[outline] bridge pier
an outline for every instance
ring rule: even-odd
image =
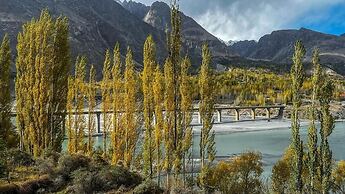
[[[222,122],[222,116],[221,109],[217,109],[216,112],[217,110],[217,119],[219,123]]]
[[[240,114],[239,109],[234,109],[235,111],[235,120],[238,121],[240,120]]]
[[[256,118],[256,111],[255,110],[257,109],[253,108],[251,110],[252,121],[253,120],[257,119]]]
[[[153,125],[156,125],[156,117],[154,113],[153,116]]]
[[[98,113],[96,113],[97,123],[97,133],[100,134],[101,133],[101,129],[100,116],[100,112]]]
[[[280,107],[279,110],[278,115],[278,119],[282,119],[283,117],[284,111],[284,107]]]
[[[271,113],[270,108],[266,108],[266,113],[268,121],[272,120],[271,119]]]
[[[202,121],[200,112],[198,112],[198,124],[202,124]]]

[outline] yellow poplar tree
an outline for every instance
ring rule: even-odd
[[[11,127],[12,127],[10,114],[11,112],[11,104],[10,83],[10,79],[11,79],[10,75],[11,55],[9,38],[7,34],[6,33],[1,44],[0,49],[0,86],[1,90],[0,95],[0,139],[1,139],[5,142],[8,147],[14,147],[16,144],[14,140],[15,135],[14,131],[12,131]]]
[[[124,79],[124,86],[125,90],[124,97],[124,114],[125,142],[124,163],[127,168],[130,168],[134,157],[136,143],[138,138],[136,118],[136,97],[137,91],[135,76],[136,76],[134,68],[134,63],[131,49],[127,48],[126,65]]]
[[[111,95],[111,89],[110,85],[111,79],[111,59],[110,52],[111,51],[107,50],[105,56],[105,58],[103,68],[103,79],[101,83],[102,95],[102,102],[103,122],[103,148],[105,158],[107,155],[107,137],[109,130],[111,126],[111,115],[109,112],[111,109],[111,102],[112,104]]]
[[[74,142],[76,142],[74,140],[76,136],[74,132],[74,119],[73,115],[74,107],[74,93],[75,95],[74,89],[75,91],[74,83],[74,79],[71,75],[68,80],[68,87],[67,102],[66,107],[67,113],[66,124],[68,140],[67,145],[67,149],[68,153],[75,153],[76,149]]]
[[[157,65],[154,74],[153,89],[154,107],[155,123],[154,127],[155,139],[155,148],[156,164],[156,168],[158,183],[159,186],[160,184],[161,163],[161,159],[162,151],[161,153],[162,138],[164,123],[163,109],[164,107],[164,80],[163,75],[160,70],[159,65]]]
[[[123,76],[121,72],[122,67],[120,51],[120,47],[118,43],[115,45],[114,52],[114,63],[112,71],[113,82],[112,86],[113,92],[113,105],[112,103],[113,115],[112,141],[113,151],[112,162],[113,164],[117,164],[119,160],[123,160],[124,158],[124,132],[121,121],[122,120],[121,116],[121,112],[123,108],[123,97],[122,92],[123,94],[122,82]]]
[[[152,36],[149,36],[145,42],[144,47],[144,62],[143,60],[144,67],[142,75],[142,83],[144,102],[143,101],[144,115],[144,121],[145,131],[143,156],[144,162],[144,173],[152,179],[153,173],[153,160],[154,148],[153,127],[153,117],[154,109],[152,89],[153,85],[153,78],[154,68],[156,63],[155,44],[153,40]]]
[[[193,98],[191,82],[191,78],[188,72],[190,67],[191,67],[191,63],[187,56],[185,57],[181,65],[181,84],[180,88],[181,98],[181,104],[182,126],[182,132],[183,132],[182,136],[183,142],[181,145],[181,151],[183,162],[183,179],[185,183],[185,174],[186,156],[192,144],[192,128],[190,125],[192,120]]]
[[[85,71],[86,65],[86,57],[78,57],[76,64],[75,74],[74,81],[74,113],[74,138],[74,144],[75,152],[83,151],[85,150],[84,145],[84,140],[83,140],[85,135],[84,130],[86,126],[85,125],[85,118],[83,112],[84,112],[85,96],[85,85],[86,69]]]
[[[57,151],[61,151],[61,147],[64,136],[64,116],[66,107],[67,87],[67,80],[69,68],[68,24],[67,19],[63,17],[53,20],[47,10],[43,10],[38,20],[33,19],[29,22],[23,25],[23,31],[18,34],[18,38],[17,51],[18,55],[16,63],[17,75],[16,83],[17,115],[17,122],[20,133],[21,141],[21,147],[37,156],[41,155],[46,149],[51,148]]]
[[[214,145],[214,133],[211,135],[211,131],[213,123],[214,105],[215,101],[214,96],[214,85],[213,80],[214,80],[212,71],[210,67],[211,55],[210,51],[207,45],[203,45],[202,54],[202,62],[201,69],[199,75],[199,84],[200,98],[199,109],[201,117],[202,123],[200,138],[200,147],[201,169],[200,181],[203,186],[205,177],[209,167],[209,164],[211,164],[215,154]],[[206,164],[205,159],[209,157],[208,164]]]
[[[96,105],[96,95],[97,91],[96,84],[96,71],[93,65],[92,65],[90,69],[89,76],[89,82],[87,90],[88,108],[88,136],[87,151],[89,155],[92,155],[94,142],[93,141],[92,135],[95,133],[95,115],[93,112],[95,111]]]
[[[168,58],[165,63],[164,67],[165,89],[165,99],[164,104],[165,110],[164,131],[164,163],[163,167],[167,174],[167,188],[169,188],[169,180],[172,166],[171,164],[173,160],[172,155],[174,150],[173,149],[174,139],[172,138],[174,133],[173,128],[174,130],[174,114],[175,106],[174,99],[175,97],[173,88],[174,84],[174,81],[172,64],[169,58]]]

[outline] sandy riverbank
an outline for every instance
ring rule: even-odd
[[[232,133],[245,132],[260,131],[273,130],[290,128],[291,124],[290,120],[284,119],[274,119],[270,121],[264,120],[247,121],[235,122],[231,122],[231,121],[220,123],[215,123],[213,126],[213,130],[217,133]],[[193,125],[193,130],[196,134],[200,133],[201,127],[201,125],[195,125],[194,127]],[[301,121],[301,126],[306,126],[308,125],[308,121]]]

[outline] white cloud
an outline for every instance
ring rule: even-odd
[[[279,29],[299,27],[295,25],[299,21],[307,18],[311,18],[315,20],[321,20],[325,12],[330,7],[345,2],[342,0],[179,0],[181,10],[193,18],[207,30],[216,36],[224,40],[237,40],[252,39],[257,40],[263,35]],[[140,0],[142,3],[151,4],[154,0]],[[162,0],[169,3],[171,0]],[[308,14],[316,14],[310,17]]]
[[[236,0],[234,1],[227,1],[229,4],[221,3],[215,3],[218,1],[211,1],[214,3],[207,5],[209,6],[206,12],[193,16],[197,21],[209,31],[223,40],[237,40],[252,39],[257,40],[262,36],[272,31],[284,28],[297,27],[292,24],[301,19],[310,12],[322,14],[323,10],[325,10],[330,6],[336,5],[342,1],[338,0],[329,1],[325,0],[265,0],[267,1],[259,0]],[[322,17],[315,17],[315,19],[319,19]]]

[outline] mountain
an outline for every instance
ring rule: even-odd
[[[90,64],[94,64],[98,73],[96,77],[101,78],[101,73],[105,50],[113,48],[116,42],[119,42],[121,46],[120,50],[124,57],[128,46],[132,49],[137,68],[140,69],[142,66],[143,45],[148,35],[152,35],[157,45],[157,59],[162,64],[167,56],[165,26],[170,24],[170,9],[167,4],[160,2],[156,2],[149,6],[131,1],[101,0],[0,0],[0,39],[6,33],[10,34],[11,46],[15,56],[16,49],[15,48],[17,35],[21,30],[24,23],[32,19],[33,17],[38,18],[42,9],[47,8],[54,17],[61,15],[68,16],[70,25],[70,40],[73,59],[72,64],[77,55],[84,55],[88,57]],[[188,53],[191,59],[194,69],[197,69],[201,62],[201,49],[204,42],[208,43],[214,56],[213,60],[215,64],[221,63],[228,64],[232,56],[237,55],[221,42],[214,36],[209,33],[191,18],[182,13],[183,54]],[[11,69],[15,72],[14,63]],[[164,21],[160,23],[157,21]]]
[[[115,43],[119,42],[121,46],[121,53],[125,54],[128,46],[132,47],[134,58],[139,64],[142,59],[142,52],[143,44],[149,34],[153,35],[158,47],[158,55],[162,61],[165,56],[165,33],[147,24],[134,15],[129,12],[119,4],[113,0],[46,0],[0,0],[0,37],[9,32],[11,38],[12,48],[15,52],[16,37],[21,28],[22,24],[34,17],[39,17],[41,10],[45,8],[49,9],[53,16],[57,16],[61,14],[69,18],[70,28],[70,40],[73,56],[80,55],[86,55],[91,63],[96,64],[97,71],[101,72],[105,50],[109,48],[113,48]]]
[[[307,51],[305,61],[310,63],[313,49],[317,47],[320,49],[320,59],[322,64],[339,73],[345,76],[345,37],[321,33],[304,28],[297,30],[281,30],[275,31],[260,38],[258,42],[254,41],[240,41],[229,47],[241,55],[240,56],[250,59],[269,61],[276,63],[291,63],[294,49],[294,44],[296,40],[301,40],[303,43]]]
[[[207,31],[201,26],[192,18],[188,16],[181,12],[182,34],[184,53],[188,53],[196,63],[201,60],[201,54],[200,56],[202,46],[205,42],[208,44],[212,52],[213,58],[216,62],[225,61],[230,62],[234,57],[238,56],[237,53],[233,52],[225,43],[221,41],[216,37]],[[140,18],[145,22],[158,29],[162,31],[166,31],[166,28],[170,26],[170,7],[166,3],[157,1],[150,6],[143,6],[142,4],[131,1],[124,1],[122,4],[125,8],[133,14]],[[143,12],[146,12],[145,16],[143,18]]]
[[[120,2],[122,6],[133,14],[137,16],[140,19],[144,18],[149,10],[150,10],[150,6],[145,6],[147,5],[137,2],[129,0],[131,1],[128,1],[124,0],[123,2]]]

